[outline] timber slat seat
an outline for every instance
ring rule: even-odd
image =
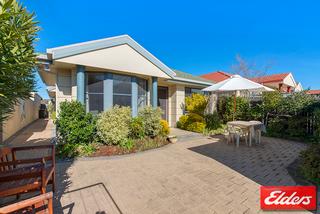
[[[37,196],[12,204],[0,208],[0,214],[7,214],[24,213],[22,214],[31,213],[35,214],[34,213],[38,214],[42,213],[53,214],[53,205],[52,200],[53,194],[54,193],[50,192]]]
[[[10,147],[0,147],[0,197],[4,197],[8,196],[15,195],[19,196],[19,194],[39,190],[43,195],[46,191],[46,188],[49,183],[52,183],[52,188],[55,192],[55,149],[54,145],[40,145],[42,146]],[[47,149],[51,150],[51,155],[47,156],[43,156],[39,158],[35,158],[17,159],[17,151],[30,151],[32,156],[38,150],[42,150]]]

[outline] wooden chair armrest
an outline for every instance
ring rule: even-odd
[[[2,162],[0,163],[0,167],[11,166],[16,166],[24,164],[41,163],[43,159],[47,160],[45,161],[52,160],[52,157],[50,156],[46,156],[41,158],[25,159],[19,160],[14,160],[6,162]]]
[[[51,145],[44,145],[28,146],[14,147],[10,148],[13,149],[11,150],[15,152],[16,151],[30,150],[43,149],[47,149],[49,148],[54,149],[55,147],[55,145],[53,144],[49,144]]]
[[[50,192],[35,197],[18,202],[4,207],[0,208],[0,214],[6,214],[21,210],[21,209],[26,208],[27,208],[40,202],[42,202],[48,200],[52,200],[53,194],[54,193]],[[52,201],[51,202],[52,204]]]

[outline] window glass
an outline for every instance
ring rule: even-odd
[[[137,82],[138,84],[138,108],[143,107],[147,105],[147,80],[138,78]]]
[[[201,92],[201,89],[191,88],[186,87],[185,90],[185,97],[188,97],[192,95],[193,93],[204,94],[202,90]]]
[[[113,93],[116,94],[130,94],[131,96],[131,77],[127,76],[119,75],[113,75]]]
[[[87,91],[90,93],[103,93],[103,85],[104,75],[102,74],[88,74],[88,84]]]
[[[100,73],[87,73],[87,88],[86,86],[87,94],[87,108],[89,112],[98,113],[102,111],[103,111],[104,96],[103,95],[103,86],[104,74]]]
[[[113,105],[126,106],[132,107],[131,106],[131,96],[129,95],[113,95]]]
[[[119,75],[115,75],[114,73],[113,78],[113,105],[125,106],[129,106],[131,107],[132,86],[131,77],[129,76]]]
[[[98,113],[102,111],[103,111],[103,94],[89,94],[88,98],[89,110],[89,111],[94,113]]]

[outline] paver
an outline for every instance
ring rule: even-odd
[[[58,189],[54,206],[58,213],[180,213],[260,213],[259,201],[259,185],[271,185],[296,184],[287,172],[286,167],[298,157],[300,151],[307,147],[303,144],[272,138],[262,138],[262,145],[247,147],[242,145],[238,148],[231,144],[227,145],[220,137],[209,138],[193,134],[188,140],[187,133],[183,133],[183,140],[175,144],[170,144],[161,148],[135,154],[113,157],[79,159],[67,162],[57,162]]]

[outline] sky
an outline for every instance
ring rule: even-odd
[[[144,1],[112,1],[56,0],[52,1],[44,0],[21,0],[28,10],[35,13],[41,29],[36,47],[37,52],[44,52],[48,48],[125,34],[130,36],[169,67],[196,75],[200,75],[218,70],[232,71],[232,67],[236,62],[235,58],[237,54],[261,70],[268,66],[267,74],[292,72],[297,82],[301,82],[304,88],[320,89],[320,1],[295,1],[277,0],[259,1],[255,0],[193,1],[178,1],[170,0],[152,1],[148,0]],[[45,86],[37,75],[37,88],[41,96],[46,97]]]

